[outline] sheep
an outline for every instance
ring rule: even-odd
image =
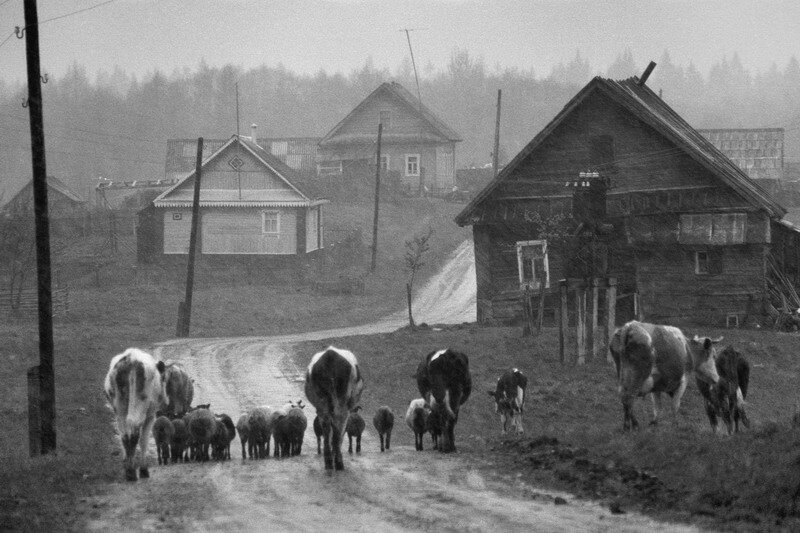
[[[174,427],[171,421],[165,416],[160,416],[154,422],[152,430],[157,452],[158,464],[168,465],[170,457],[170,445],[175,433]]]
[[[321,418],[317,415],[314,420],[313,423],[314,432],[316,437],[317,443],[317,451],[318,455],[322,453],[321,444],[322,438],[324,434],[325,430],[323,427],[323,423]]]
[[[348,437],[349,446],[348,451],[349,455],[353,453],[352,438],[356,437],[356,453],[361,453],[361,438],[366,425],[366,424],[363,418],[358,412],[361,408],[361,406],[356,406],[351,411],[346,423],[345,430]]]
[[[189,435],[187,427],[183,419],[178,418],[172,421],[174,432],[171,444],[172,462],[184,461],[184,451],[186,450],[189,439]]]
[[[301,407],[290,408],[283,420],[283,426],[287,429],[284,437],[288,450],[288,455],[295,456],[301,454],[303,439],[307,425],[307,419]]]
[[[274,449],[273,456],[276,458],[280,457],[281,450],[280,447],[283,437],[283,432],[279,430],[276,436],[276,431],[279,427],[279,423],[286,415],[292,404],[287,402],[283,407],[274,409],[271,413],[268,421],[274,441]],[[266,451],[267,457],[270,454],[269,441],[267,441]]]
[[[230,448],[230,444],[236,435],[236,431],[234,423],[229,415],[223,413],[216,415],[216,418],[223,423],[225,430],[224,434],[225,438],[224,442],[221,434],[218,438],[218,442],[223,448],[224,454],[223,459],[231,459]]]
[[[271,420],[273,413],[272,409],[267,406],[263,406],[252,409],[248,416],[248,426],[250,431],[248,445],[248,450],[251,458],[266,458],[269,454],[269,442],[272,431],[272,424]]]
[[[415,438],[415,448],[418,452],[423,450],[423,437],[427,429],[426,425],[430,417],[431,411],[426,401],[422,397],[411,401],[407,409],[405,416],[405,420],[408,427],[413,431]]]
[[[242,450],[242,460],[247,458],[246,450],[246,446],[248,442],[250,431],[248,420],[248,415],[246,414],[241,416],[237,422],[236,427],[240,439]],[[252,449],[249,457],[252,459]]]
[[[196,409],[187,413],[184,417],[190,436],[190,442],[192,449],[192,459],[204,462],[208,460],[209,447],[216,432],[216,420],[213,414],[207,409]]]
[[[378,409],[373,418],[373,424],[379,435],[381,452],[390,448],[391,435],[394,423],[394,414],[388,406],[383,406]]]

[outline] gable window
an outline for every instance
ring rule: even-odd
[[[547,245],[547,240],[534,240],[530,241],[520,241],[516,243],[520,289],[530,288],[539,291],[542,287],[550,289],[549,268]]]
[[[389,129],[391,125],[391,115],[390,111],[386,110],[381,110],[379,113],[379,121],[383,126],[383,130]]]
[[[280,219],[278,211],[262,211],[262,233],[267,234],[278,234],[280,229]]]
[[[420,158],[419,154],[405,154],[405,176],[419,176],[420,174],[419,160]]]
[[[695,251],[695,274],[709,274],[710,270],[709,253],[706,251]]]

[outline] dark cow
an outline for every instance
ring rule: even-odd
[[[727,426],[728,434],[739,431],[739,420],[745,427],[749,427],[749,422],[744,409],[744,400],[747,395],[750,371],[750,365],[744,356],[729,345],[716,356],[716,367],[719,378],[719,382],[716,387],[702,380],[697,380],[698,387],[705,400],[706,411],[711,425],[715,433],[717,429],[717,416],[721,417]]]
[[[506,434],[510,426],[515,428],[517,434],[524,434],[523,421],[523,416],[525,397],[525,392],[528,380],[526,376],[516,368],[507,371],[498,379],[495,391],[488,391],[488,394],[495,399],[495,411],[500,415],[500,419],[502,426],[502,435]]]
[[[104,391],[109,404],[116,417],[116,423],[124,454],[124,464],[126,480],[133,481],[137,479],[136,467],[139,469],[139,477],[146,478],[150,476],[146,460],[147,447],[158,408],[165,400],[165,395],[163,379],[164,363],[156,360],[149,354],[136,348],[130,348],[124,352],[113,357],[104,384]],[[138,443],[139,449],[138,457],[136,451]]]
[[[194,393],[193,382],[182,366],[176,363],[171,363],[166,365],[164,373],[166,400],[166,406],[164,406],[166,414],[169,418],[179,418],[189,411]]]
[[[632,321],[617,329],[611,340],[609,348],[615,363],[618,379],[620,396],[624,412],[624,430],[639,428],[633,412],[633,402],[636,397],[650,394],[653,401],[653,424],[657,423],[662,391],[670,395],[676,422],[680,403],[688,382],[688,374],[694,371],[698,379],[715,385],[719,380],[715,364],[716,351],[714,345],[723,339],[698,338],[687,339],[679,328]]]
[[[442,424],[442,434],[438,449],[443,452],[452,452],[456,450],[454,439],[454,428],[458,418],[458,413],[461,405],[465,403],[471,394],[472,383],[469,367],[468,357],[464,354],[450,349],[445,349],[432,352],[426,355],[419,364],[416,375],[418,389],[431,408],[432,413],[438,417]]]
[[[323,439],[323,452],[325,469],[344,470],[344,465],[341,452],[342,441],[349,413],[359,402],[364,385],[356,358],[351,352],[330,346],[325,350],[314,355],[308,367],[305,380],[305,393],[308,399],[316,409],[324,430]]]

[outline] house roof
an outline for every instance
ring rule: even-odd
[[[364,135],[352,134],[343,135],[338,132],[349,120],[352,116],[371,103],[381,94],[388,94],[406,107],[412,115],[422,119],[435,132],[435,136],[426,133],[421,140],[419,135],[411,139],[392,138],[392,134],[383,135],[382,139],[388,141],[398,141],[407,140],[440,142],[444,140],[455,142],[462,141],[460,135],[448,126],[406,89],[399,83],[393,81],[383,83],[372,92],[326,134],[319,142],[320,147],[331,144],[364,141]]]
[[[87,202],[77,194],[59,179],[53,176],[47,176],[47,180],[46,180],[48,187],[58,192],[68,199],[76,203],[81,204]],[[27,182],[10,198],[2,205],[3,208],[14,203],[17,198],[25,191],[32,187],[33,180],[32,178]]]
[[[784,128],[739,129],[697,129],[706,138],[753,179],[783,179],[784,149]]]
[[[564,106],[557,116],[518,153],[515,157],[457,216],[455,220],[461,226],[470,224],[472,215],[480,204],[535,151],[575,108],[596,91],[602,92],[634,116],[654,129],[737,192],[752,205],[767,212],[771,218],[781,219],[787,210],[777,202],[759,185],[701,134],[693,128],[647,86],[639,83],[638,76],[617,81],[596,76]]]
[[[279,205],[292,206],[313,205],[325,202],[313,182],[302,177],[293,169],[285,164],[280,159],[258,145],[249,137],[233,135],[230,139],[202,162],[202,168],[212,161],[230,145],[237,143],[249,151],[257,161],[286,183],[297,195],[282,190],[242,191],[245,196],[240,197],[238,193],[229,195],[226,191],[216,191],[206,190],[202,192],[200,204],[204,206],[275,206]],[[188,195],[180,189],[181,185],[194,178],[196,171],[192,171],[156,198],[153,202],[156,207],[166,207],[189,204],[193,201],[193,193]],[[297,196],[302,197],[299,202]]]

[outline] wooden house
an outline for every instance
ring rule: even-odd
[[[323,248],[323,221],[322,206],[328,201],[317,197],[312,187],[293,170],[248,137],[234,135],[202,162],[198,251],[205,255],[232,256],[302,256]],[[140,233],[156,234],[155,243],[140,241],[140,246],[149,250],[160,250],[163,255],[188,254],[195,173],[191,172],[157,197],[149,208],[140,214]]]
[[[396,82],[385,82],[373,91],[319,141],[318,160],[318,175],[339,175],[346,180],[348,168],[364,161],[375,164],[378,124],[383,123],[381,146],[381,164],[388,176],[396,177],[400,182],[389,186],[415,194],[425,187],[430,193],[450,192],[455,182],[455,148],[461,137],[400,84]]]
[[[615,277],[618,281],[617,322],[638,316],[661,323],[688,323],[720,326],[740,324],[763,314],[773,264],[800,282],[799,233],[782,219],[786,211],[758,184],[647,87],[646,76],[618,81],[595,77],[560,112],[456,217],[457,224],[473,226],[477,282],[477,315],[480,322],[516,323],[523,315],[521,292],[524,287],[545,288],[545,319],[554,319],[559,278]]]
[[[47,187],[48,211],[51,229],[57,235],[62,234],[66,235],[85,231],[88,221],[87,202],[60,180],[53,176],[47,176]],[[26,184],[0,208],[0,216],[8,218],[27,218],[32,224],[34,219],[33,182],[32,180]]]

